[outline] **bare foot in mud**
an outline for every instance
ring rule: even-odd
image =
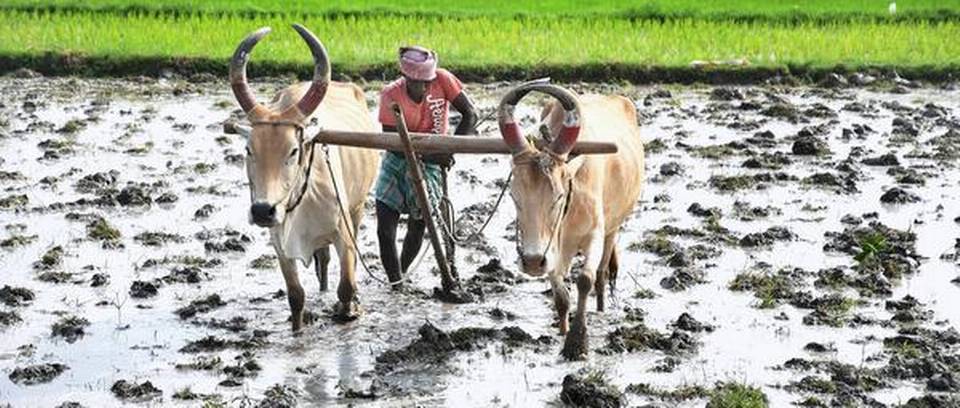
[[[445,303],[458,304],[463,304],[472,303],[474,300],[471,294],[461,289],[444,290],[440,288],[434,288],[434,298],[435,298]]]
[[[299,332],[305,325],[311,325],[318,321],[319,317],[317,314],[308,310],[304,310],[301,314],[300,319],[296,319],[296,316],[292,315],[288,318],[288,322],[292,322],[293,329],[291,329],[295,332]],[[298,323],[294,321],[299,320]]]
[[[345,323],[357,320],[364,313],[358,302],[354,301],[346,305],[338,301],[333,310],[333,320],[338,323]]]
[[[561,354],[564,358],[570,361],[583,360],[587,359],[588,349],[588,343],[586,326],[582,319],[573,319],[573,322],[565,338],[564,345]]]
[[[304,313],[298,314],[293,314],[286,320],[292,324],[292,330],[294,333],[299,332],[302,328],[305,322]]]

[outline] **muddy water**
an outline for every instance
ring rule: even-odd
[[[738,89],[744,97],[718,102],[712,88],[649,89],[585,86],[629,95],[637,101],[645,141],[660,141],[667,147],[647,156],[648,181],[640,204],[620,235],[621,273],[607,312],[589,312],[592,355],[586,363],[561,360],[547,283],[529,278],[498,293],[487,287],[482,303],[446,306],[424,295],[439,284],[429,252],[414,273],[410,290],[394,294],[361,270],[359,274],[363,319],[338,325],[323,313],[335,303],[335,291],[320,293],[311,269],[302,269],[301,279],[308,292],[308,308],[321,316],[299,336],[290,336],[279,268],[254,269],[253,260],[273,253],[264,230],[246,224],[248,198],[243,165],[231,160],[244,151],[239,137],[222,135],[220,123],[235,113],[225,85],[148,80],[137,82],[4,79],[0,123],[0,170],[23,175],[2,180],[0,198],[25,194],[28,203],[0,210],[3,238],[37,236],[25,244],[0,249],[0,284],[30,289],[36,298],[1,310],[16,312],[23,321],[0,327],[0,400],[15,406],[53,406],[69,400],[96,407],[124,403],[110,390],[118,380],[152,384],[163,393],[143,405],[198,405],[173,396],[182,389],[234,406],[245,406],[275,394],[277,384],[302,405],[538,406],[557,401],[564,375],[583,369],[602,372],[619,389],[645,382],[661,389],[735,381],[759,386],[775,407],[815,395],[783,388],[808,374],[777,367],[796,357],[880,368],[890,353],[881,340],[897,333],[883,300],[912,295],[933,314],[922,326],[944,331],[960,320],[960,287],[950,282],[958,276],[957,266],[939,256],[953,250],[960,197],[956,161],[906,157],[910,152],[934,150],[924,142],[958,125],[958,92],[927,88],[892,94],[886,90]],[[838,327],[803,324],[807,311],[787,304],[762,309],[752,293],[727,289],[737,275],[762,263],[811,271],[854,264],[853,255],[824,251],[825,233],[844,231],[843,216],[875,212],[883,225],[917,234],[916,251],[925,258],[916,272],[893,282],[892,296],[867,298],[846,313],[882,322],[853,327],[846,321]],[[706,221],[687,212],[692,203],[721,210],[720,225],[736,237],[786,226],[796,237],[757,248],[679,237],[668,238],[683,247],[705,243],[722,251],[721,255],[692,264],[706,282],[671,291],[660,283],[676,269],[637,246],[663,225],[704,230]],[[388,373],[376,371],[376,357],[388,350],[398,350],[418,338],[417,329],[428,322],[447,332],[466,327],[518,326],[535,338],[545,335],[555,340],[545,347],[510,346],[494,341],[435,364],[409,363]],[[653,350],[605,354],[606,334],[625,324],[626,308],[643,310],[645,326],[670,334],[668,326],[685,312],[717,329],[693,335],[701,343],[695,352],[680,355],[672,373],[654,372],[666,354]],[[509,170],[506,158],[458,157],[452,189],[457,208],[493,201]],[[781,171],[799,179],[821,172],[832,172],[837,163],[862,149],[854,162],[860,174],[853,193],[788,179],[730,192],[711,187],[710,177]],[[457,265],[467,280],[492,258],[500,258],[508,271],[517,272],[512,237],[513,206],[507,199],[485,232],[490,251],[460,249]],[[115,170],[115,191],[137,182],[154,201],[166,192],[178,196],[175,202],[145,205],[57,204],[105,196],[106,192],[79,192],[75,186],[84,176]],[[767,129],[774,134],[772,145],[752,152],[784,152],[793,161],[779,170],[753,170],[740,166],[750,155],[741,150],[710,159],[694,152],[697,147],[740,141]],[[928,174],[925,185],[907,188],[922,199],[916,203],[882,204],[879,197],[897,182],[881,167],[861,165],[859,159],[876,156],[893,151],[902,166]],[[199,282],[160,281],[154,297],[132,297],[133,281],[153,282],[187,265],[149,261],[186,255],[202,258]],[[891,379],[886,386],[864,393],[883,405],[895,405],[926,393],[923,381]],[[821,157],[791,155],[792,139],[802,128],[833,122],[820,137],[832,153]],[[18,367],[60,362],[69,368],[48,382],[30,386],[7,378]],[[895,118],[917,118],[929,102],[943,109],[940,115],[911,120],[919,132],[910,142],[890,148]],[[79,316],[90,322],[76,340],[51,335],[52,327],[65,316]],[[88,237],[90,215],[101,215],[122,237],[109,243]],[[181,320],[176,310],[215,293],[226,304]],[[363,255],[376,267],[375,223],[369,213],[360,236]],[[181,351],[188,343],[209,336],[235,343],[199,354]],[[478,106],[489,112],[505,88],[474,86]],[[733,211],[737,201],[772,209],[769,216],[745,221]],[[761,113],[777,103],[797,107],[801,124]],[[154,247],[134,238],[145,231],[177,234],[183,238]],[[34,264],[56,245],[63,248],[62,260],[45,269]],[[222,361],[209,370],[177,368],[200,357]],[[838,292],[852,299],[862,299],[852,288],[822,289],[805,282],[814,294]],[[875,131],[845,140],[842,129],[865,124]],[[810,341],[834,346],[835,351],[816,355],[803,350]],[[243,251],[216,252],[215,245],[237,237]],[[661,165],[673,162],[684,170],[680,175],[660,176]],[[876,109],[871,114],[842,109],[856,100]],[[69,273],[62,284],[39,279],[50,271]],[[215,323],[240,318],[245,324],[228,331]],[[490,317],[495,307],[515,315],[511,321]],[[68,142],[65,150],[39,146],[50,139]],[[107,284],[92,287],[95,273],[110,275]],[[667,404],[702,407],[703,398]],[[631,405],[649,401],[645,396],[627,393]],[[195,214],[205,204],[213,207],[208,217]],[[227,370],[253,362],[259,369]],[[371,84],[368,94],[372,106],[377,86]],[[372,390],[377,399],[356,398]],[[519,111],[534,117],[533,105]],[[496,124],[488,122],[480,130],[492,131]],[[236,235],[217,235],[226,228]],[[655,296],[635,297],[642,290]]]

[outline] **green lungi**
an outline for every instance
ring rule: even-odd
[[[381,165],[380,172],[375,187],[375,196],[377,200],[382,202],[401,214],[407,213],[414,219],[422,219],[412,180],[407,170],[408,163],[403,155],[395,152],[387,151],[384,155]],[[442,171],[439,165],[421,162],[427,189],[428,199],[432,203],[438,203],[441,197],[441,183]]]

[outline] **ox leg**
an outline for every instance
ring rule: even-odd
[[[611,255],[608,266],[608,277],[611,294],[616,287],[616,281],[618,276],[619,266],[619,260],[618,251],[615,244],[611,251]]]
[[[330,257],[330,251],[328,246],[318,249],[314,254],[315,269],[319,282],[321,292],[326,292],[328,289],[328,269]]]
[[[357,251],[352,242],[349,242],[349,237],[341,235],[335,242],[336,249],[338,253],[340,264],[340,279],[337,291],[339,301],[335,308],[335,319],[342,322],[351,321],[359,318],[361,311],[357,301],[357,288],[355,270]],[[345,228],[352,228],[348,224]]]
[[[297,267],[294,260],[280,256],[279,259],[281,269],[286,285],[288,300],[291,312],[290,320],[292,324],[293,331],[299,331],[303,325],[304,315],[305,294],[298,277]]]
[[[564,280],[566,273],[566,268],[562,269],[558,268],[550,277],[554,301],[555,309],[558,315],[558,325],[560,334],[565,335],[568,330],[568,318],[570,302],[568,289]]]
[[[603,254],[599,264],[596,279],[594,283],[594,290],[596,297],[596,305],[598,311],[603,311],[605,307],[605,298],[607,281],[609,276],[611,258],[615,249],[616,233],[609,234],[604,240],[603,247]]]
[[[582,271],[577,280],[578,300],[576,313],[570,329],[566,336],[561,354],[568,360],[576,360],[585,359],[588,353],[587,317],[586,313],[588,306],[588,298],[594,284],[596,272],[600,263],[603,249],[601,237],[597,237],[590,240],[590,244],[585,253],[586,261]]]

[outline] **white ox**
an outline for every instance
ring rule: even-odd
[[[632,212],[641,193],[644,176],[644,152],[633,102],[621,96],[586,95],[579,97],[564,88],[541,81],[521,84],[503,97],[498,110],[500,131],[506,142],[513,149],[511,192],[517,214],[518,250],[523,271],[532,276],[547,275],[552,285],[560,332],[566,335],[562,355],[568,359],[580,359],[587,354],[586,316],[587,298],[592,288],[596,290],[597,310],[603,310],[607,279],[615,280],[618,268],[616,244],[619,228]],[[533,145],[524,138],[513,116],[515,105],[532,90],[557,98],[542,109],[541,120],[553,137],[546,143]],[[563,279],[569,272],[572,260],[579,252],[585,256],[585,264],[577,280],[578,296],[577,312],[568,334],[569,293]],[[578,140],[613,142],[619,147],[614,155],[585,155],[569,158],[568,154]]]
[[[299,280],[296,261],[300,260],[305,266],[316,253],[316,269],[323,289],[329,255],[329,245],[334,245],[340,260],[337,318],[352,319],[359,315],[355,269],[357,251],[350,236],[356,236],[366,197],[376,176],[380,157],[376,150],[332,146],[327,153],[304,140],[304,128],[313,116],[326,129],[373,132],[376,128],[368,112],[363,91],[354,84],[330,82],[330,64],[325,48],[310,31],[299,25],[293,26],[309,46],[315,63],[313,80],[288,87],[278,92],[268,106],[257,103],[246,81],[246,65],[252,49],[271,29],[263,28],[249,35],[237,48],[230,63],[230,81],[235,97],[251,122],[253,128],[240,131],[248,137],[246,163],[251,195],[250,219],[253,224],[270,229],[271,242],[276,251],[286,285],[293,330],[298,331],[303,324],[305,295]],[[338,197],[342,198],[344,211],[338,206]],[[329,154],[332,176],[326,163]]]

